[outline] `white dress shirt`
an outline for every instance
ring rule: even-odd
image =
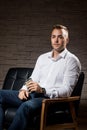
[[[78,80],[79,74],[81,70],[81,65],[78,58],[73,54],[71,53],[66,49],[60,53],[56,59],[55,60],[52,56],[53,51],[43,54],[40,56],[39,57],[37,60],[35,67],[31,76],[32,80],[36,82],[43,88],[45,88],[46,92],[46,93],[50,98],[61,97],[69,97],[71,94]],[[27,89],[26,85],[23,85],[22,89],[28,90]]]

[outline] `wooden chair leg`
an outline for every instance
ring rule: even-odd
[[[75,109],[73,102],[71,102],[69,103],[70,107],[70,110],[73,121],[74,130],[78,130],[78,125],[76,116]]]
[[[46,115],[47,111],[46,113],[47,109],[47,106],[43,101],[42,106],[41,115],[41,119],[40,130],[45,130],[46,126]]]

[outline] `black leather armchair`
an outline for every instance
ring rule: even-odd
[[[28,79],[28,76],[29,78],[33,70],[33,68],[10,68],[7,73],[4,81],[3,88],[4,89],[19,90],[27,79]],[[10,124],[11,123],[17,109],[18,108],[7,108],[5,111],[5,116],[4,127],[7,128]]]
[[[29,123],[29,126],[27,128],[30,130],[29,128],[32,128],[32,130],[37,128],[39,130],[38,126],[39,127],[40,125],[40,130],[55,129],[53,128],[57,129],[58,125],[60,127],[59,123],[63,124],[62,127],[63,128],[67,128],[67,125],[66,126],[65,123],[67,124],[68,121],[71,125],[68,124],[68,128],[77,128],[76,117],[78,115],[78,111],[79,105],[81,94],[84,78],[84,74],[85,73],[81,72],[79,79],[75,88],[70,98],[65,98],[47,99],[43,100],[42,104],[41,121],[40,119],[40,115],[39,115],[33,119],[31,125]],[[26,80],[31,74],[33,70],[33,68],[10,68],[8,71],[8,72],[4,81],[3,88],[1,89],[6,89],[19,90],[22,86]],[[12,121],[13,118],[17,109],[18,108],[7,108],[5,111],[5,116],[4,127],[7,128]],[[52,111],[49,111],[49,107],[57,106],[62,103],[64,104],[63,107],[66,103],[66,107],[63,108],[65,109],[60,110],[60,111],[56,109],[56,112],[54,108],[53,107]],[[51,125],[51,127],[47,127],[50,125]],[[56,126],[53,124],[57,124]],[[75,112],[74,110],[75,107]]]

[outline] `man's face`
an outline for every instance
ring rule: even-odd
[[[52,31],[51,38],[51,44],[54,50],[55,50],[60,53],[62,51],[65,49],[68,42],[68,38],[67,33],[65,30],[61,29],[55,29]]]

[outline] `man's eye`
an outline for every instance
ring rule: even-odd
[[[63,39],[63,36],[59,36],[60,39]]]
[[[53,36],[52,34],[51,38],[55,38],[54,34]]]

